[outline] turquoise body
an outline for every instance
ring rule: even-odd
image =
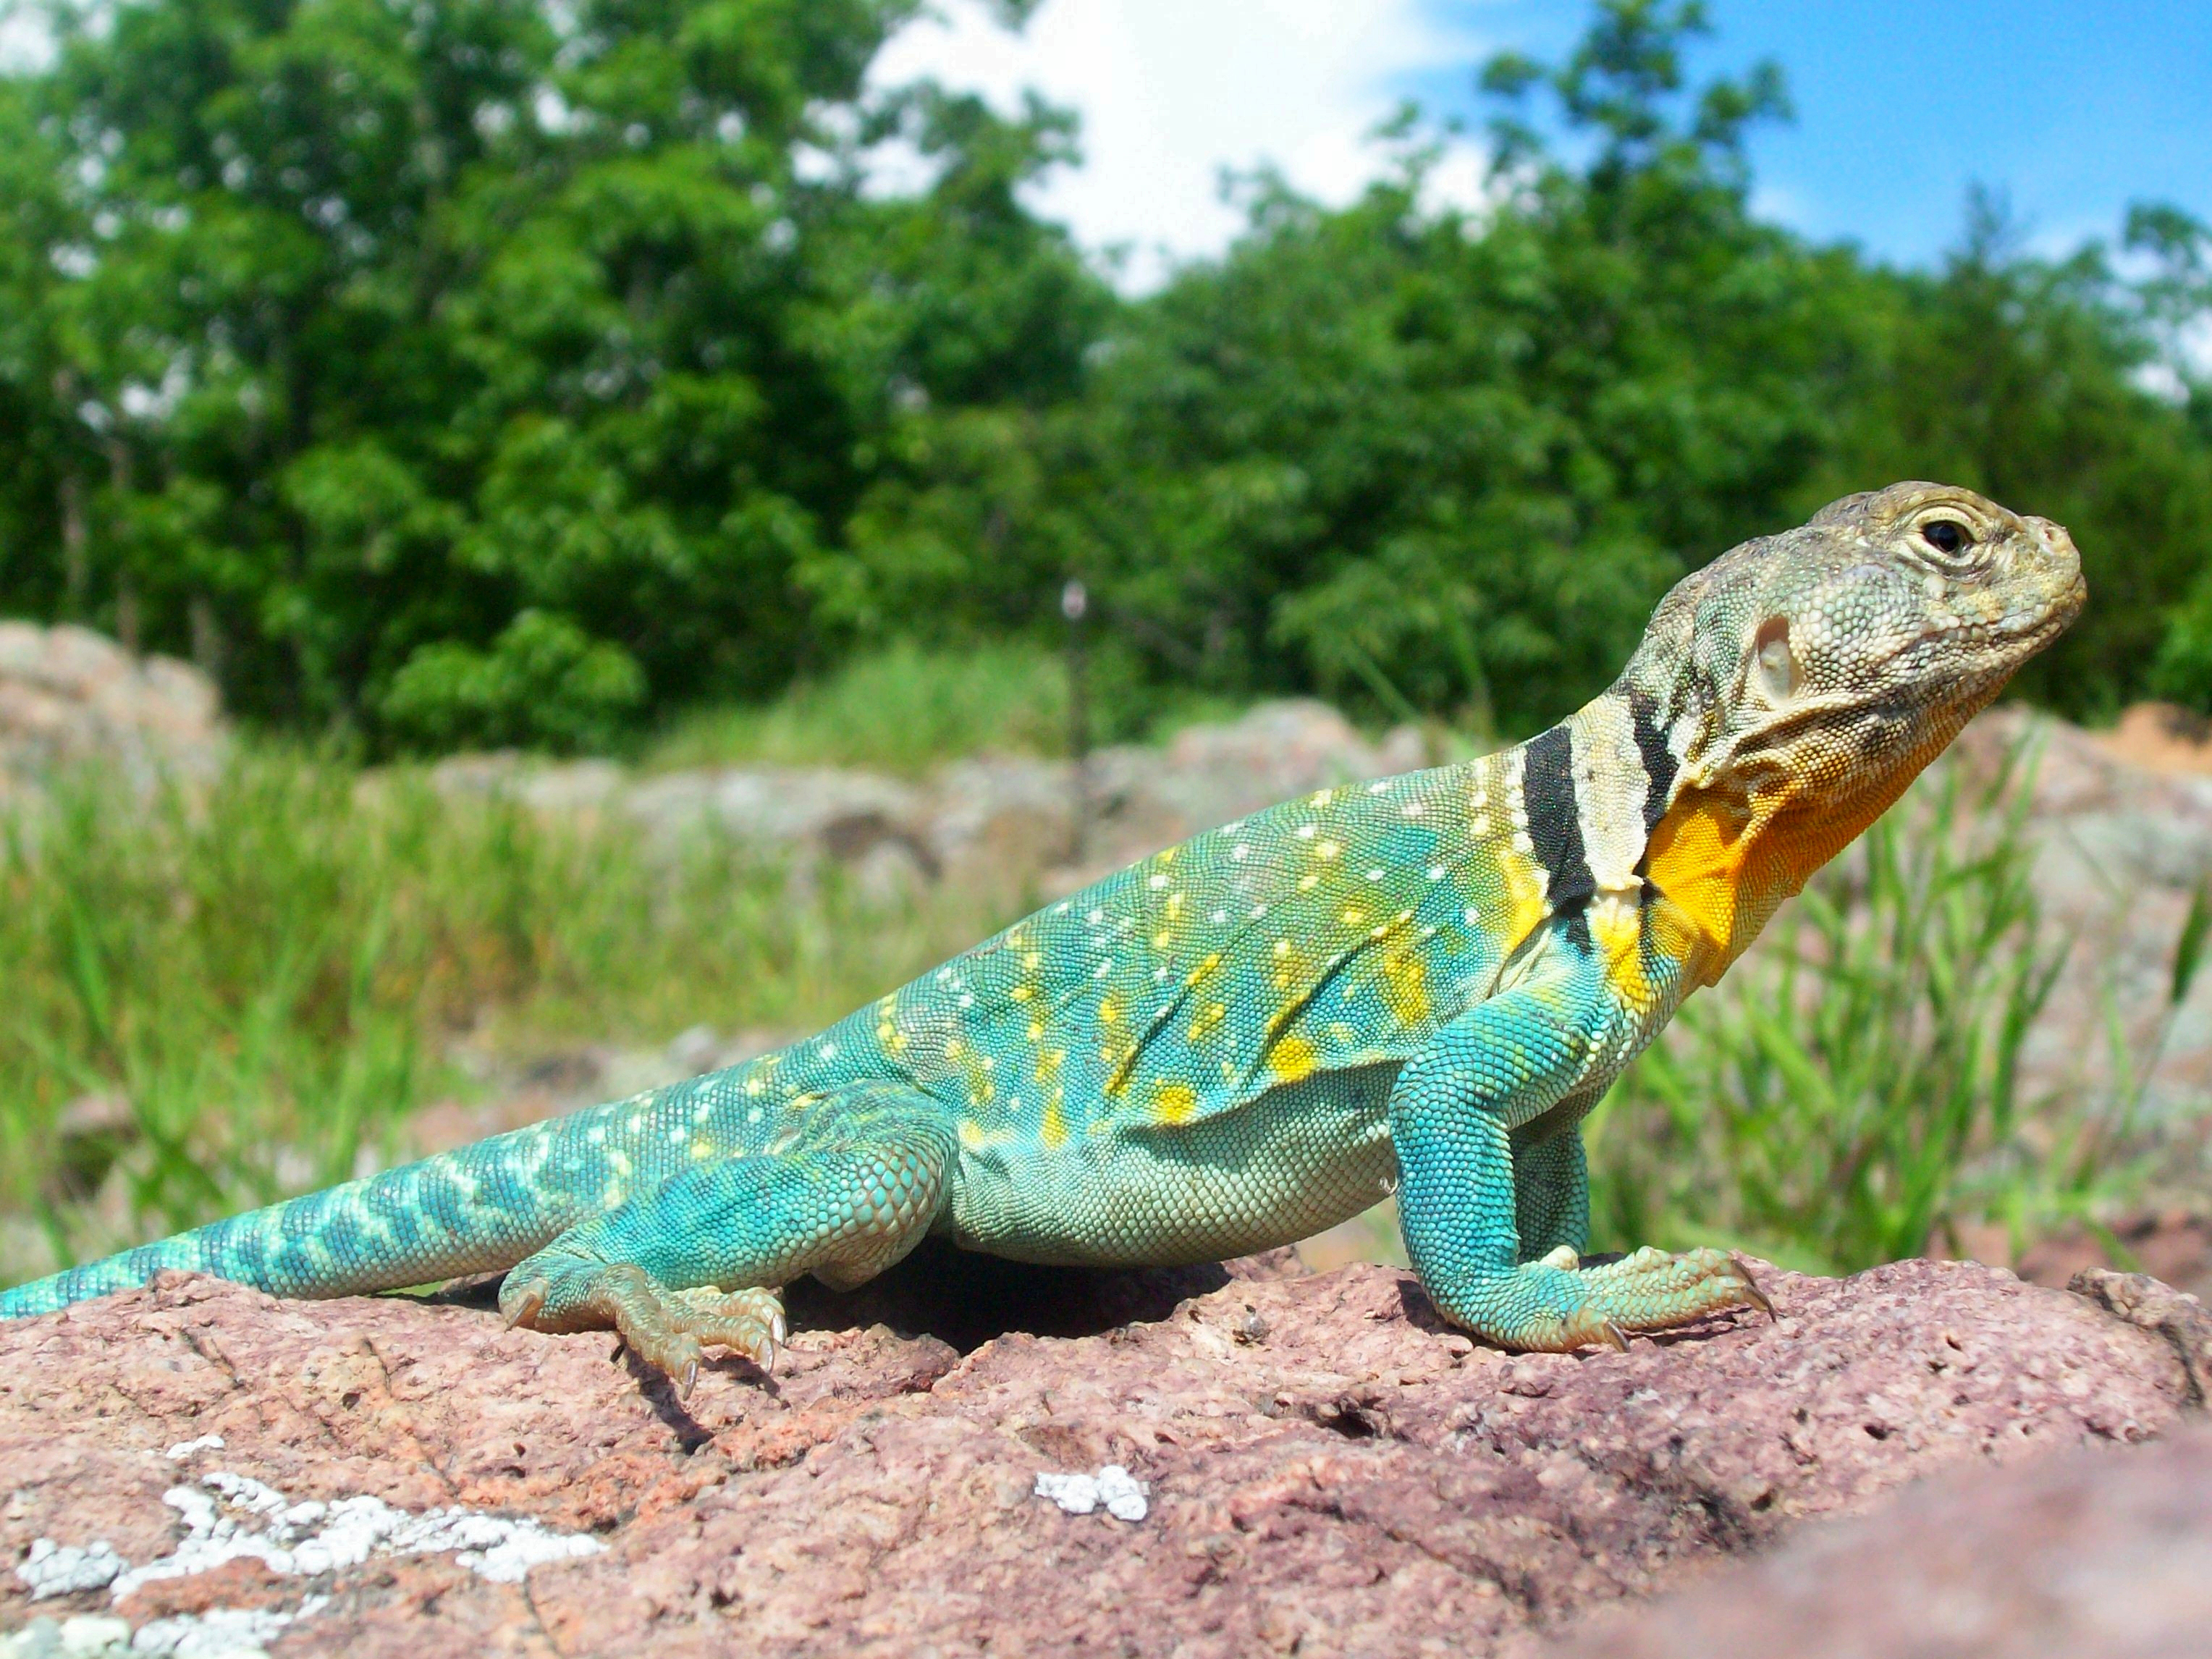
[[[0,1294],[0,1315],[37,1314],[183,1267],[301,1297],[371,1291],[528,1262],[554,1292],[534,1323],[578,1322],[595,1267],[632,1263],[662,1287],[779,1285],[802,1271],[856,1283],[933,1231],[965,1247],[1040,1263],[1156,1264],[1208,1261],[1297,1240],[1362,1211],[1403,1182],[1409,1247],[1439,1286],[1505,1275],[1560,1245],[1579,1251],[1586,1223],[1579,1146],[1546,1154],[1671,1010],[1681,970],[1638,930],[1639,1005],[1628,1002],[1574,903],[1572,925],[1530,830],[1526,750],[1460,765],[1319,792],[1167,850],[1038,913],[802,1042],[732,1067],[204,1227]],[[1480,1095],[1473,1134],[1462,1095]]]

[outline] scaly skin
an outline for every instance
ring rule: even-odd
[[[188,1232],[0,1294],[0,1316],[38,1315],[179,1267],[295,1297],[337,1297],[501,1267],[509,1320],[547,1331],[617,1328],[641,1357],[690,1383],[705,1342],[768,1360],[784,1331],[777,1290],[803,1273],[848,1287],[890,1266],[933,1231],[965,1247],[1040,1263],[1168,1264],[1208,1261],[1295,1241],[1352,1215],[1395,1188],[1408,1253],[1437,1308],[1471,1332],[1515,1348],[1566,1350],[1764,1300],[1725,1255],[1650,1251],[1583,1268],[1589,1204],[1578,1120],[1693,988],[1716,981],[1786,896],[1869,823],[2083,603],[2078,558],[2065,530],[1950,488],[1910,483],[1835,503],[1798,530],[1741,545],[1674,588],[1614,687],[1521,747],[1463,764],[1319,792],[1168,849],[1034,915],[801,1043],[742,1065]]]

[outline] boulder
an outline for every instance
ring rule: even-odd
[[[1868,1517],[1814,1522],[1758,1563],[1723,1571],[1652,1607],[1601,1610],[1554,1645],[1513,1644],[1547,1659],[1709,1659],[1717,1655],[1790,1654],[1794,1659],[1853,1659],[1882,1654],[1923,1659],[2177,1659],[2204,1653],[2212,1621],[2212,1430],[2198,1420],[2149,1445],[2107,1443],[2008,1465],[1966,1464],[1940,1471]],[[2091,1270],[2076,1286],[2124,1318],[2163,1334],[2185,1362],[2200,1405],[2212,1358],[2212,1321],[2201,1304],[2143,1277]]]
[[[220,766],[225,742],[216,689],[210,678],[188,664],[162,656],[136,658],[105,635],[73,625],[46,626],[0,620],[0,800],[37,788],[56,770],[85,765],[113,765],[136,787],[145,787],[165,775],[204,779]]]
[[[435,1303],[385,1297],[292,1304],[189,1275],[0,1329],[1,1626],[50,1650],[128,1640],[137,1651],[715,1653],[1365,1654],[1494,1652],[1612,1602],[1675,1585],[1821,1517],[1867,1510],[1923,1475],[2013,1467],[2054,1481],[2083,1444],[2126,1445],[2175,1428],[2194,1386],[2172,1334],[2142,1297],[2106,1307],[1972,1263],[1905,1262],[1838,1281],[1762,1270],[1780,1318],[1729,1316],[1613,1354],[1510,1356],[1442,1327],[1408,1274],[1370,1265],[1304,1277],[1281,1255],[1225,1268],[1111,1275],[1020,1267],[932,1247],[853,1297],[795,1292],[793,1341],[773,1376],[718,1358],[684,1400],[608,1338],[506,1331],[477,1289]]]
[[[2095,734],[2018,705],[2007,705],[1978,717],[1958,742],[1960,757],[1974,773],[1990,776],[2005,756],[2021,753],[2034,760],[2032,805],[2024,826],[2033,855],[2033,891],[2051,939],[2070,940],[2069,961],[2026,1046],[2030,1094],[2077,1086],[2107,1087],[2117,1074],[2110,1035],[2116,1010],[2130,1049],[2125,1065],[2141,1077],[2141,1117],[2154,1133],[2170,1142],[2161,1176],[2179,1200],[2197,1208],[2212,1188],[2212,1164],[2203,1161],[2203,1136],[2192,1127],[2212,1091],[2212,971],[2200,971],[2174,1001],[2176,954],[2199,894],[2212,894],[2212,778],[2174,765],[2154,769],[2142,764],[2143,715],[2121,733]]]
[[[2191,1659],[2204,1653],[2212,1626],[2212,1429],[2197,1426],[2148,1447],[2080,1451],[2016,1468],[1963,1471],[1933,1480],[1870,1517],[1814,1528],[1757,1565],[1727,1571],[1658,1607],[1613,1613],[1544,1652],[1553,1659],[1715,1659],[1715,1656],[1789,1654],[1792,1659]]]
[[[888,901],[943,879],[980,890],[1054,895],[1220,823],[1313,790],[1425,765],[1425,743],[1417,729],[1404,726],[1371,744],[1338,711],[1308,699],[1260,703],[1234,721],[1186,727],[1163,749],[1121,744],[1096,752],[1079,770],[1069,761],[988,754],[951,760],[921,784],[851,769],[731,766],[633,776],[605,760],[551,762],[514,753],[453,756],[431,769],[432,786],[449,795],[500,795],[550,814],[590,817],[619,811],[665,845],[702,825],[792,863],[804,878],[830,865],[841,866],[862,894]]]

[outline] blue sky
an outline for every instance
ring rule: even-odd
[[[2130,199],[2165,198],[2212,220],[2212,0],[1709,0],[1717,33],[1695,54],[1694,71],[1735,70],[1765,55],[1782,63],[1799,113],[1794,125],[1763,131],[1753,145],[1760,210],[1818,238],[1850,238],[1893,261],[1931,261],[1957,239],[1970,180],[2005,191],[2032,247],[2068,250],[2087,236],[2114,237]],[[1404,96],[1473,116],[1472,67],[1502,46],[1554,58],[1570,46],[1591,15],[1583,0],[1044,0],[1022,37],[996,29],[975,0],[939,0],[939,20],[915,25],[885,52],[880,79],[927,73],[982,91],[1011,109],[1019,88],[1032,85],[1083,114],[1089,158],[1082,169],[1048,180],[1036,201],[1093,247],[1124,246],[1124,285],[1148,288],[1177,259],[1218,252],[1240,222],[1215,188],[1218,170],[1269,161],[1322,199],[1348,200],[1379,164],[1363,136]],[[1471,200],[1480,188],[1481,157],[1472,143],[1445,167],[1439,191]]]
[[[1707,75],[1770,57],[1783,64],[1798,113],[1795,124],[1763,131],[1752,146],[1762,208],[1815,237],[1849,237],[1890,259],[1925,262],[1956,240],[1970,180],[2004,189],[2033,246],[2069,248],[2088,235],[2112,237],[2129,200],[2163,198],[2212,219],[2212,3],[2147,0],[1708,0],[1716,31],[1693,60]],[[1589,14],[1565,0],[1439,1],[1434,10],[1453,35],[1503,42],[1550,59],[1569,50]],[[1442,68],[1407,72],[1401,86],[1437,106],[1471,109],[1464,73]]]

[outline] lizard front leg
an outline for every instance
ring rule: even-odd
[[[1565,1351],[1597,1342],[1625,1346],[1625,1333],[1666,1328],[1729,1307],[1766,1304],[1747,1275],[1725,1253],[1705,1249],[1674,1255],[1648,1249],[1605,1266],[1583,1269],[1577,1260],[1588,1223],[1587,1180],[1577,1133],[1571,1127],[1515,1156],[1511,1128],[1539,1119],[1577,1085],[1611,1012],[1603,990],[1567,973],[1499,995],[1461,1017],[1401,1073],[1390,1097],[1390,1123],[1401,1177],[1397,1205],[1408,1256],[1434,1304],[1451,1322],[1511,1349]]]
[[[916,1090],[866,1083],[829,1091],[807,1109],[822,1127],[775,1149],[702,1164],[560,1236],[509,1273],[499,1298],[510,1323],[555,1333],[615,1328],[642,1360],[674,1377],[686,1393],[696,1378],[702,1342],[728,1346],[765,1365],[785,1334],[779,1288],[806,1272],[842,1290],[862,1282],[902,1259],[926,1235],[942,1206],[956,1152],[942,1107]]]
[[[1543,1139],[1513,1145],[1512,1171],[1516,1212],[1517,1258],[1522,1261],[1559,1260],[1563,1252],[1568,1266],[1588,1248],[1589,1205],[1587,1161],[1578,1127],[1571,1124]]]

